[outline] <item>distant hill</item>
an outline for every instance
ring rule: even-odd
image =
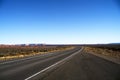
[[[108,43],[111,44],[116,44],[120,45],[120,43]]]

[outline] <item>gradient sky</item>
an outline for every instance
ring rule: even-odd
[[[82,44],[87,43],[91,44],[96,43],[109,43],[120,42],[120,1],[118,0],[0,0],[0,44],[13,44],[32,43],[36,43],[57,44]]]

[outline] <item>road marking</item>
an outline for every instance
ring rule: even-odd
[[[35,56],[30,56],[26,58],[20,59],[19,60],[7,61],[7,62],[2,62],[2,63],[0,63],[0,64],[7,64],[7,63],[12,63],[12,62],[23,61],[23,60],[28,60],[29,59],[35,58],[40,56],[36,56],[36,55]],[[41,56],[41,55],[40,55]]]
[[[21,61],[33,58],[34,57],[30,57],[28,58],[18,60],[10,61],[9,61],[1,63],[0,64],[5,64],[14,62]]]
[[[40,54],[32,56],[28,56],[27,58],[23,57],[23,59],[15,60],[8,61],[2,62],[0,64],[1,65],[10,63],[15,62],[26,60],[34,58],[41,56],[48,55],[54,54],[54,52],[49,52],[46,54]],[[50,54],[48,54],[48,53],[49,53]]]
[[[7,61],[0,63],[0,65],[4,64],[8,64],[9,63],[21,61],[30,59],[34,58],[45,55],[46,54],[41,54],[39,55],[35,56],[37,55],[33,56],[29,56],[26,58],[21,59],[17,60],[8,61],[6,62]],[[52,54],[54,53],[50,53],[48,54]]]
[[[37,75],[42,73],[51,68],[56,66],[64,61],[68,60],[69,59],[83,50],[83,46],[81,49],[73,54],[72,54],[69,56],[65,58],[60,61],[59,61],[52,65],[36,73],[29,77],[23,80],[29,80],[34,77],[37,76]]]

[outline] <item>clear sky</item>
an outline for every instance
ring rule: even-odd
[[[32,43],[36,43],[57,44],[79,44],[90,43],[88,44],[97,43],[107,43],[120,42],[120,1],[118,0],[0,0],[0,44],[13,44]]]

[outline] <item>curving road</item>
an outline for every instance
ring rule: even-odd
[[[42,70],[47,67],[48,67],[53,64],[65,58],[79,50],[80,50],[80,47],[76,47],[75,49],[65,51],[57,52],[47,54],[32,56],[34,57],[29,57],[21,59],[14,60],[8,61],[0,62],[0,80],[23,80]]]
[[[120,65],[96,56],[92,54],[84,52],[83,48],[77,47],[75,49],[64,51],[51,53],[47,54],[39,55],[34,56],[21,59],[14,60],[2,62],[0,62],[0,80],[120,80]],[[60,62],[63,61],[65,62],[60,65],[57,64],[58,68],[57,66],[56,68],[51,65],[53,65]],[[47,70],[47,71],[40,74],[38,72],[44,71],[42,70]],[[38,73],[38,75],[36,76],[32,76],[37,73]],[[51,68],[49,69],[50,66],[54,67],[51,70]]]
[[[55,69],[55,70],[48,74],[46,74],[48,75],[44,77],[39,79],[40,80],[120,80],[120,64],[117,64],[115,63],[102,58],[86,52],[83,49],[83,51],[77,54],[68,61],[63,65],[60,65],[59,68]]]

